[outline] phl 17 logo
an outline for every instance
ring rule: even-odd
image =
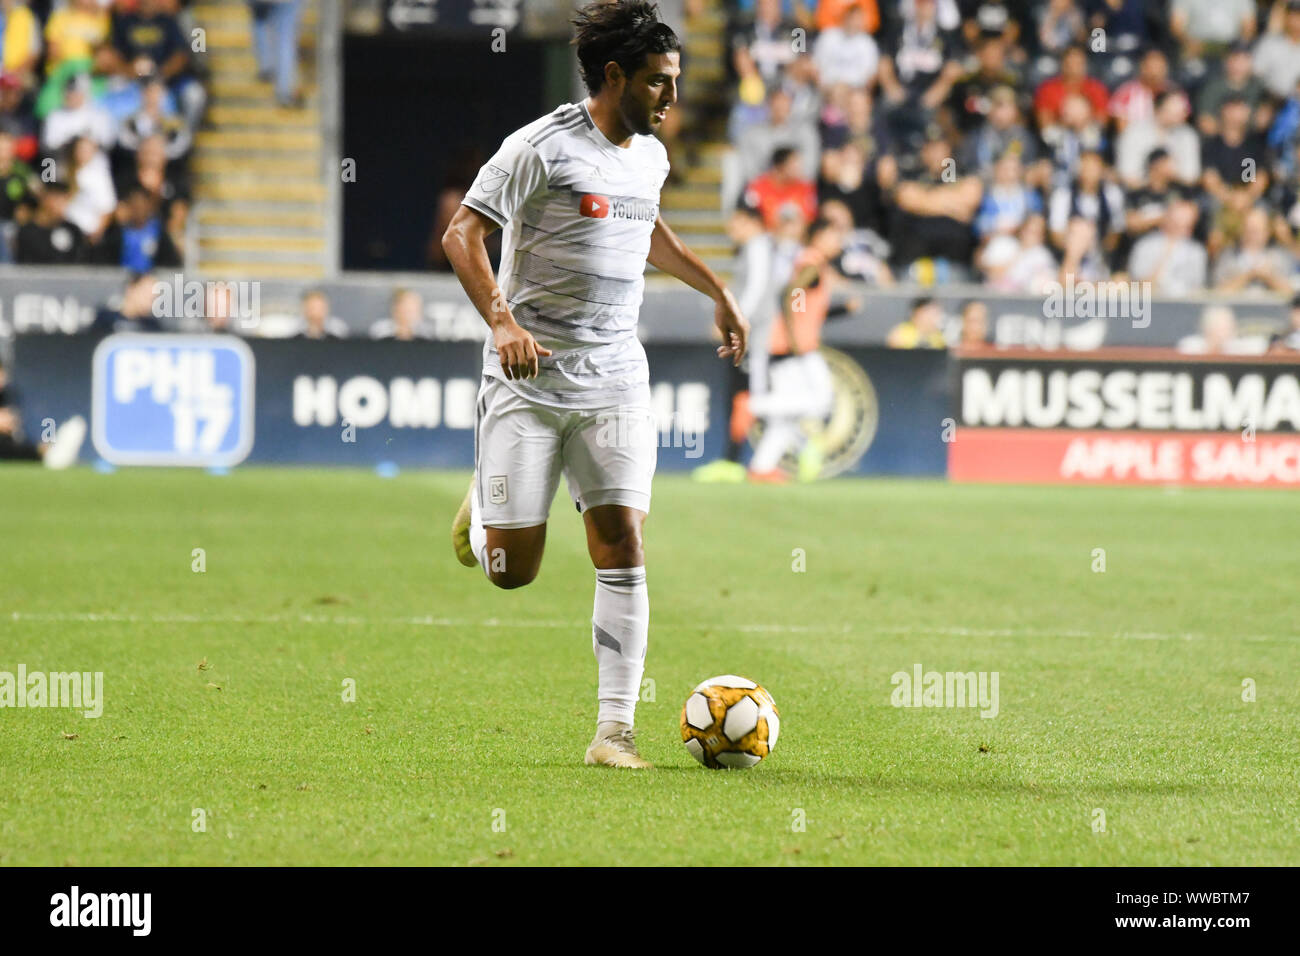
[[[106,460],[115,464],[179,466],[231,466],[243,460],[253,448],[254,361],[248,346],[237,338],[226,336],[156,336],[128,334],[109,336],[96,349],[93,362],[93,438],[96,450]]]

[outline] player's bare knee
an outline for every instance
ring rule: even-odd
[[[537,577],[537,569],[528,569],[521,571],[505,571],[495,572],[489,571],[488,575],[493,584],[502,589],[509,590],[520,588],[529,584]]]
[[[644,565],[641,529],[636,526],[626,526],[616,529],[612,529],[601,537],[595,548],[598,566],[624,568]]]

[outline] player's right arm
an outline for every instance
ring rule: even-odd
[[[525,202],[547,182],[540,158],[530,144],[512,137],[506,141],[491,161],[482,168],[444,234],[441,247],[471,301],[491,330],[503,373],[509,380],[536,377],[539,370],[539,356],[550,356],[552,352],[539,345],[531,334],[517,323],[510,311],[506,296],[493,274],[485,243],[487,235],[506,224]]]

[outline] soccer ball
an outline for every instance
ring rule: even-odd
[[[685,704],[681,718],[681,732],[685,747],[700,763],[709,768],[745,769],[754,766],[774,749],[779,734],[780,718],[772,697],[763,687],[743,677],[725,675],[709,679],[695,687]]]

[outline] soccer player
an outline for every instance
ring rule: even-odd
[[[832,411],[834,395],[831,371],[819,351],[823,324],[830,316],[857,310],[857,305],[831,305],[832,292],[843,277],[835,265],[843,251],[844,233],[840,226],[826,218],[817,218],[809,228],[807,244],[794,261],[792,274],[781,298],[781,315],[772,325],[766,391],[751,398],[750,411],[764,421],[765,429],[750,461],[749,472],[750,481],[780,483],[786,480],[778,465],[791,446],[799,449],[798,472],[800,480],[811,481],[820,474],[824,455],[818,441],[804,434],[801,426],[804,419],[823,419]]]
[[[488,325],[476,414],[475,477],[451,529],[457,557],[466,566],[480,565],[493,584],[510,590],[532,582],[541,564],[549,509],[561,472],[583,521],[596,576],[592,637],[598,670],[598,724],[584,763],[631,768],[649,767],[634,745],[633,721],[647,647],[649,606],[641,539],[656,461],[658,430],[651,411],[647,359],[635,334],[647,261],[713,299],[721,343],[716,354],[738,365],[745,353],[749,328],[733,295],[707,266],[680,241],[659,215],[659,195],[669,169],[666,150],[655,135],[676,100],[681,43],[647,0],[616,0],[585,5],[575,16],[577,54],[588,98],[561,107],[510,135],[474,181],[443,237],[443,248],[468,296]],[[504,230],[499,275],[493,276],[483,238],[498,227]]]

